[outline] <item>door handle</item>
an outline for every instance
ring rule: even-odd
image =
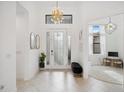
[[[53,55],[53,50],[51,50],[51,55]]]

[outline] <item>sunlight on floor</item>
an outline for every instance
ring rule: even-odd
[[[107,70],[103,71],[109,76],[114,79],[115,79],[120,82],[123,82],[123,75],[120,74],[114,71]]]
[[[123,81],[123,77],[124,73],[123,75],[124,72],[122,68],[118,68],[107,66],[91,66],[90,73],[89,72],[90,76],[91,76],[99,80],[105,81],[110,83],[119,84],[124,84]]]

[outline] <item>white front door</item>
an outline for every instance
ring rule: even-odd
[[[53,31],[47,32],[47,64],[46,66],[50,68],[57,69],[68,68],[69,65],[68,60],[68,42],[67,33],[64,31],[60,31],[61,30],[57,31]]]

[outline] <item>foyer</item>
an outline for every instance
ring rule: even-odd
[[[124,1],[102,1],[101,2],[97,1],[92,2],[92,1],[86,2],[88,1],[12,1],[0,1],[0,92],[98,92],[124,92],[124,71],[123,67],[124,61]],[[82,67],[82,71],[77,75],[72,69],[72,62],[78,63],[78,69]]]

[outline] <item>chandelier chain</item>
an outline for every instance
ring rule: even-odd
[[[58,9],[58,1],[56,1],[56,6]]]

